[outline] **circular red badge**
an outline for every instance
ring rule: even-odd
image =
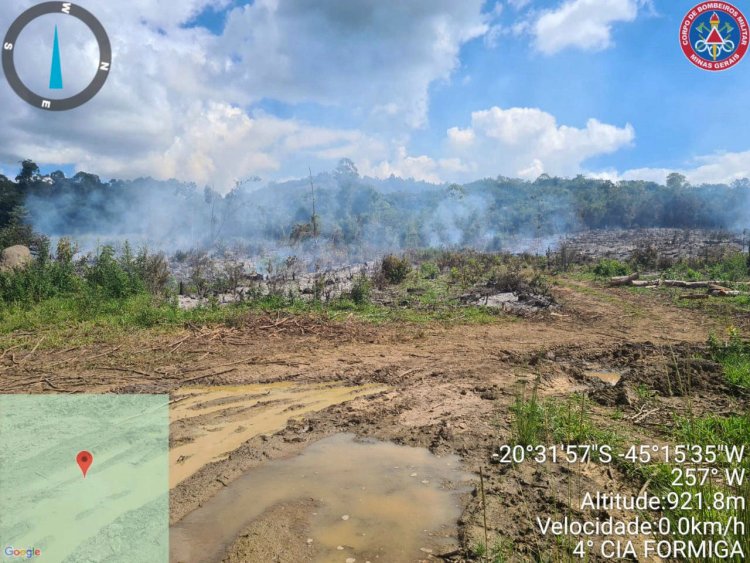
[[[750,41],[750,29],[743,13],[733,5],[725,2],[702,2],[689,11],[683,19],[680,29],[680,44],[685,55],[695,66],[708,71],[721,71],[729,69],[739,63],[747,52]]]

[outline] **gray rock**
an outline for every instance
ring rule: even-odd
[[[14,245],[3,250],[0,256],[0,271],[4,272],[16,269],[23,269],[29,265],[33,259],[29,248],[23,245]]]

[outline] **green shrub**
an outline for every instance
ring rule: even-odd
[[[598,277],[606,278],[611,277],[628,275],[632,272],[631,268],[626,264],[614,259],[601,259],[592,269],[593,273]]]
[[[382,259],[380,269],[387,282],[391,284],[399,284],[404,281],[411,270],[411,265],[406,258],[399,258],[393,255],[389,255]]]
[[[90,289],[102,297],[117,298],[124,298],[145,291],[145,286],[141,278],[137,274],[132,259],[126,246],[124,257],[119,261],[116,259],[114,249],[110,246],[104,246],[95,257],[92,264],[87,264],[84,273],[84,277]]]
[[[439,275],[440,271],[437,265],[431,262],[426,262],[421,264],[420,269],[420,274],[424,279],[428,279],[432,280],[436,279]]]
[[[76,276],[68,243],[63,240],[58,244],[58,260],[54,261],[50,259],[49,248],[49,242],[45,239],[41,239],[38,244],[37,256],[30,265],[22,269],[16,269],[0,273],[0,300],[4,303],[31,304],[60,295],[67,294],[78,290],[81,286],[80,279]]]
[[[50,256],[49,243],[46,239],[40,239],[37,246],[36,257],[28,267],[0,273],[0,303],[26,306],[56,297],[76,296],[96,299],[120,299],[147,292],[157,295],[165,292],[169,276],[168,266],[163,254],[151,255],[144,249],[135,257],[126,243],[122,256],[117,258],[112,247],[105,246],[93,258],[83,259],[78,265],[72,260],[77,250],[69,240],[61,239],[58,243],[55,257]]]
[[[709,278],[719,280],[736,282],[747,279],[749,273],[748,262],[748,256],[740,252],[735,252],[726,256],[719,262],[712,266],[709,270]]]
[[[665,274],[667,278],[691,281],[697,281],[702,279],[705,277],[700,272],[696,270],[687,263],[683,261],[681,261],[665,271]]]
[[[369,303],[370,299],[372,284],[367,276],[363,271],[355,280],[350,292],[350,296],[353,302],[358,305],[363,305]]]

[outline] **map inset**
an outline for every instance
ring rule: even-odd
[[[168,561],[168,467],[169,397],[165,395],[0,395],[0,507],[0,561],[30,558],[48,562],[141,562],[156,563]],[[83,451],[90,452],[93,459],[84,477],[76,456]]]

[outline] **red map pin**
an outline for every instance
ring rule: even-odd
[[[85,450],[78,453],[76,460],[83,474],[84,478],[86,477],[86,474],[93,461],[93,457],[91,453]]]

